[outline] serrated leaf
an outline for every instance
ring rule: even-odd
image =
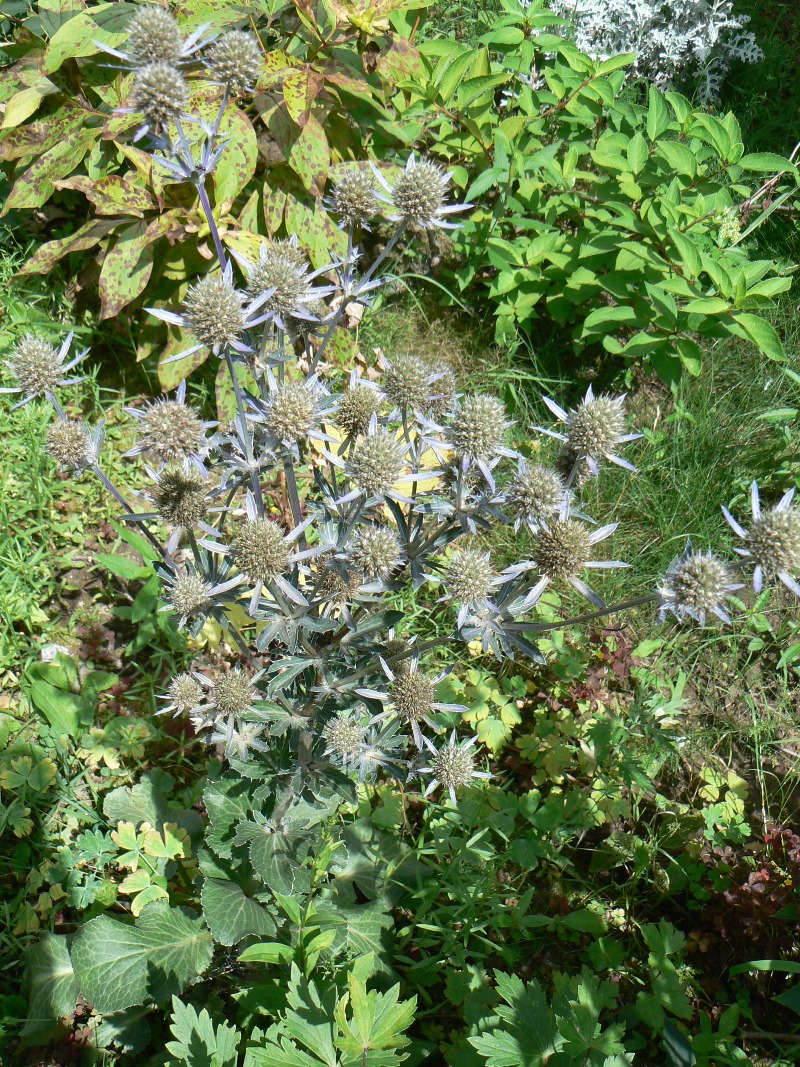
[[[241,1036],[238,1030],[224,1022],[218,1023],[213,1022],[207,1010],[203,1008],[199,1013],[194,1006],[182,1003],[177,997],[173,997],[170,1028],[175,1040],[167,1043],[165,1048],[175,1058],[193,1067],[236,1067]]]
[[[216,878],[205,878],[201,895],[204,917],[215,939],[222,945],[233,946],[247,936],[273,936],[276,930],[275,921],[266,909],[256,901],[246,895],[242,888],[234,882]]]
[[[66,937],[45,932],[28,952],[26,962],[25,985],[28,992],[28,1012],[23,1031],[24,1036],[47,1035],[59,1018],[71,1016],[75,1009],[78,993],[78,985],[73,969]]]

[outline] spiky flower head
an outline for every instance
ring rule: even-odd
[[[407,223],[427,228],[435,225],[442,212],[445,197],[449,183],[449,177],[442,167],[427,160],[421,160],[405,168],[397,180],[392,190],[392,199],[397,214]]]
[[[233,544],[233,557],[236,565],[250,581],[268,583],[288,569],[290,552],[285,540],[284,532],[274,520],[257,518],[243,523]]]
[[[579,454],[595,458],[609,454],[624,435],[626,428],[623,404],[625,399],[602,394],[596,397],[592,395],[583,400],[569,415],[566,434],[569,448]]]
[[[462,743],[458,742],[455,731],[453,731],[448,744],[437,750],[426,738],[426,745],[434,754],[429,766],[420,769],[420,773],[433,776],[425,792],[427,797],[438,784],[448,790],[452,803],[457,804],[456,790],[466,787],[475,779],[487,779],[491,777],[490,773],[477,771],[475,767],[475,756],[470,750],[478,738],[474,737]]]
[[[254,700],[258,698],[258,693],[247,674],[241,668],[235,668],[229,672],[219,677],[214,684],[210,696],[211,703],[220,714],[230,718],[237,718],[249,710]]]
[[[571,518],[563,519],[559,518],[540,528],[533,556],[541,572],[552,580],[574,578],[580,574],[592,557],[592,547],[591,532],[585,524]]]
[[[136,67],[154,63],[174,64],[181,58],[183,46],[183,36],[177,22],[168,11],[157,4],[147,4],[140,6],[130,19],[128,26],[127,54]]]
[[[395,710],[401,717],[409,722],[423,720],[430,716],[435,702],[435,689],[432,679],[419,670],[411,670],[397,673],[388,691]]]
[[[92,465],[97,457],[92,437],[83,422],[72,420],[60,420],[52,423],[48,431],[47,450],[61,467],[81,470]]]
[[[489,553],[467,548],[458,550],[454,554],[447,567],[445,574],[445,585],[449,594],[455,601],[469,605],[480,603],[488,598],[495,583],[495,576]]]
[[[236,341],[245,327],[245,314],[243,308],[244,296],[236,290],[220,274],[208,274],[189,289],[183,305],[183,313],[186,323],[201,343],[215,348]]]
[[[198,471],[173,463],[161,472],[153,494],[157,511],[162,520],[169,526],[194,529],[207,512],[207,482]]]
[[[165,126],[185,110],[189,96],[188,85],[179,70],[171,62],[157,61],[148,63],[137,70],[133,85],[132,96],[132,105],[134,110],[142,113],[147,123],[151,126],[159,128]]]
[[[296,241],[289,239],[272,239],[262,243],[258,262],[251,269],[248,276],[248,292],[257,297],[269,291],[274,290],[261,306],[266,311],[274,311],[281,315],[289,315],[306,296],[309,290],[308,263]]]
[[[782,510],[773,508],[763,512],[753,523],[747,535],[747,545],[754,563],[768,573],[778,574],[784,571],[792,571],[800,567],[800,512],[797,508]]]
[[[596,474],[592,469],[589,460],[573,450],[565,443],[560,450],[555,462],[556,470],[565,483],[569,482],[572,490],[581,490]]]
[[[388,528],[376,526],[365,526],[356,531],[347,553],[347,560],[357,572],[370,578],[386,578],[394,569],[400,561],[402,553],[400,541],[394,532]]]
[[[272,392],[266,409],[264,423],[269,432],[282,441],[296,443],[308,438],[316,413],[315,393],[304,384],[297,382],[290,382],[277,386]]]
[[[19,390],[28,398],[51,392],[62,380],[64,353],[48,342],[28,334],[18,344],[7,363],[17,382]]]
[[[211,601],[211,586],[198,575],[190,573],[177,574],[172,584],[169,595],[170,604],[176,613],[183,618],[187,618],[197,614],[207,607]]]
[[[342,172],[335,184],[331,199],[331,206],[334,212],[341,216],[343,224],[356,226],[366,224],[376,211],[375,186],[373,175],[365,169],[350,168]]]
[[[429,407],[430,383],[431,372],[427,362],[419,356],[406,355],[395,358],[387,365],[381,384],[389,400],[403,410],[424,410]]]
[[[385,429],[378,429],[373,433],[369,433],[358,442],[349,461],[349,469],[350,477],[357,487],[371,496],[378,496],[389,492],[400,478],[404,464],[404,456],[402,447],[398,439]]]
[[[540,464],[529,465],[521,461],[513,482],[507,492],[507,500],[514,513],[518,525],[525,523],[535,533],[540,524],[559,511],[564,497],[565,487],[557,472]]]
[[[326,754],[336,756],[346,764],[356,759],[363,744],[366,730],[362,725],[349,715],[341,712],[331,719],[322,730],[322,735],[326,742]]]
[[[725,622],[730,621],[722,606],[732,591],[742,586],[731,581],[731,572],[725,563],[711,553],[694,552],[690,541],[681,557],[676,558],[670,566],[663,585],[658,591],[661,599],[660,614],[661,619],[670,610],[681,622],[688,616],[696,619],[703,625],[707,613],[713,613]]]
[[[167,698],[170,702],[170,708],[174,710],[175,715],[188,713],[201,703],[203,696],[202,688],[192,674],[188,672],[181,672],[174,677],[167,690]]]
[[[443,418],[451,409],[457,391],[457,381],[455,372],[444,360],[437,360],[430,363],[428,367],[429,373],[432,377],[430,398],[427,406],[433,419]]]
[[[263,60],[258,42],[252,33],[234,30],[225,33],[217,39],[207,56],[205,62],[217,82],[226,86],[229,90],[238,91],[249,89],[255,84],[263,68]]]
[[[349,436],[358,436],[366,433],[369,427],[372,416],[376,414],[381,404],[381,394],[376,390],[362,384],[358,384],[344,391],[340,396],[336,414],[336,421],[338,425]]]
[[[449,440],[456,454],[484,461],[491,458],[502,446],[506,428],[505,411],[503,403],[497,398],[490,395],[471,394],[464,397],[460,403],[449,426]]]
[[[140,422],[139,431],[143,451],[151,451],[161,462],[180,461],[202,453],[206,446],[204,425],[193,409],[181,401],[164,398],[153,402],[139,416]]]

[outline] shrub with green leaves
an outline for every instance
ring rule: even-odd
[[[474,302],[477,290],[494,311],[498,343],[513,344],[520,328],[535,346],[550,333],[579,352],[599,346],[624,365],[645,362],[670,381],[685,369],[696,375],[702,363],[702,344],[731,334],[749,340],[771,359],[785,358],[777,333],[759,313],[792,284],[785,263],[754,257],[748,238],[787,198],[796,195],[797,170],[793,163],[772,153],[747,154],[735,115],[712,115],[680,94],[651,87],[646,104],[625,88],[625,70],[635,57],[622,55],[597,63],[546,29],[554,21],[541,0],[528,4],[502,0],[503,13],[475,44],[437,38],[420,46],[431,73],[405,79],[407,137],[421,137],[453,165],[455,180],[476,208],[454,241],[458,264],[449,276],[455,289]]]

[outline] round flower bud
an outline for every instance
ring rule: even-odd
[[[494,574],[489,553],[474,549],[463,549],[455,552],[446,570],[445,579],[446,588],[453,599],[463,604],[473,604],[486,600],[489,596],[493,587]]]
[[[410,646],[405,640],[398,638],[390,638],[385,642],[384,649],[384,655],[387,660],[393,656],[408,651]],[[396,675],[406,673],[411,669],[412,659],[411,655],[391,663],[392,672]]]
[[[539,530],[533,556],[542,573],[552,579],[567,579],[579,576],[592,555],[592,545],[590,531],[585,525],[573,519],[555,520]]]
[[[239,668],[235,668],[228,673],[218,678],[211,692],[211,703],[222,715],[235,717],[244,713],[251,707],[253,700],[258,698],[257,693],[246,673]]]
[[[373,175],[365,169],[352,168],[344,171],[334,186],[332,197],[332,210],[341,217],[346,225],[363,225],[375,214],[376,206]]]
[[[138,66],[156,63],[174,64],[182,57],[183,39],[178,22],[165,10],[156,4],[147,4],[140,7],[134,14],[128,24],[127,53],[132,61]]]
[[[431,714],[435,698],[434,685],[430,678],[425,674],[415,670],[396,674],[389,691],[393,706],[400,717],[409,721],[417,721],[425,718]]]
[[[429,364],[428,373],[434,377],[430,385],[430,398],[427,405],[433,419],[440,419],[447,415],[452,407],[457,387],[456,375],[451,367],[443,361],[436,361]]]
[[[433,776],[446,789],[456,789],[469,785],[473,778],[475,770],[475,761],[470,749],[456,744],[449,744],[438,750],[432,761]]]
[[[568,444],[564,444],[557,456],[555,466],[558,473],[565,483],[571,478],[577,462],[577,470],[570,483],[571,489],[578,490],[585,486],[594,476],[589,463],[585,457],[581,458],[581,454],[571,449]]]
[[[348,389],[340,396],[336,416],[336,422],[347,435],[354,436],[365,434],[368,429],[372,415],[376,413],[381,404],[381,394],[365,385],[357,385]]]
[[[325,574],[318,588],[318,595],[320,599],[338,604],[343,604],[357,598],[362,582],[362,576],[358,574],[350,574],[347,580],[335,569],[330,569]]]
[[[51,425],[48,432],[47,447],[49,453],[58,463],[62,467],[80,470],[92,465],[95,459],[95,455],[91,438],[82,422],[70,420],[66,421],[60,420]]]
[[[537,464],[520,468],[508,490],[507,499],[517,518],[535,529],[539,524],[558,511],[563,499],[565,490],[562,480],[556,472],[542,465]]]
[[[435,223],[444,205],[444,199],[448,184],[447,175],[440,166],[422,159],[414,165],[406,168],[398,178],[392,192],[393,204],[398,214],[408,223],[428,227]]]
[[[305,256],[295,243],[288,239],[272,239],[262,245],[259,260],[248,275],[248,291],[255,297],[274,289],[262,306],[262,311],[274,311],[281,315],[289,315],[308,292],[307,263]]]
[[[332,753],[346,761],[350,760],[357,756],[363,743],[365,732],[364,727],[345,714],[339,714],[330,720],[322,730],[322,734],[327,744],[327,752]]]
[[[293,443],[306,439],[313,424],[315,413],[315,400],[313,392],[301,383],[291,382],[280,386],[272,393],[265,418],[265,425],[269,432],[282,441]]]
[[[207,275],[190,288],[183,305],[183,311],[187,324],[200,342],[214,348],[236,341],[245,327],[245,315],[242,307],[244,296],[238,292],[219,275]]]
[[[386,395],[391,402],[401,408],[424,410],[428,408],[430,391],[429,382],[430,372],[427,362],[418,356],[406,355],[395,359],[388,365],[382,380],[382,386]]]
[[[401,558],[401,546],[399,540],[393,531],[380,526],[363,527],[357,531],[347,554],[348,561],[359,573],[371,578],[385,578],[394,570]]]
[[[784,510],[773,509],[763,512],[753,523],[746,540],[753,562],[769,573],[791,572],[800,566],[800,512],[796,508]]]
[[[277,523],[269,519],[256,519],[245,523],[240,529],[233,545],[233,557],[236,565],[251,582],[269,582],[287,570],[289,565],[289,550],[285,542],[283,531]]]
[[[203,697],[203,691],[196,679],[189,672],[182,672],[175,676],[170,685],[167,692],[170,703],[177,713],[187,713],[200,704]]]
[[[577,408],[569,413],[567,428],[567,443],[572,452],[595,458],[607,454],[625,433],[625,418],[621,400],[605,395],[600,395],[583,401]]]
[[[263,68],[263,59],[257,40],[251,33],[233,30],[225,33],[215,42],[206,59],[207,65],[217,81],[234,91],[251,88],[257,80]]]
[[[189,93],[187,84],[180,72],[172,63],[158,61],[148,63],[137,71],[133,85],[132,104],[134,110],[141,112],[149,124],[155,127],[163,127],[183,112],[187,105]]]
[[[200,577],[190,573],[177,575],[172,585],[169,596],[170,603],[177,614],[183,617],[188,617],[202,611],[210,602],[210,586]]]
[[[504,406],[500,400],[492,396],[472,394],[463,398],[450,424],[449,439],[457,455],[484,460],[491,458],[502,445],[506,427]]]
[[[382,429],[362,438],[355,448],[349,464],[350,477],[359,489],[371,496],[376,496],[389,492],[400,478],[404,464],[402,449],[397,439],[386,430]]]
[[[10,366],[20,388],[26,396],[34,396],[51,391],[59,383],[62,372],[62,362],[57,349],[47,342],[29,335],[19,342],[9,361]]]
[[[689,614],[702,618],[707,613],[715,611],[729,593],[731,586],[731,576],[727,565],[711,554],[693,553],[686,555],[678,561],[668,576],[667,589],[670,606],[678,615]]]
[[[180,465],[173,465],[162,471],[154,493],[154,498],[157,512],[164,522],[169,526],[193,529],[205,515],[207,507],[206,501],[207,483],[197,471],[187,469]]]
[[[179,401],[163,399],[150,404],[144,413],[139,425],[140,436],[147,450],[153,452],[162,462],[179,461],[200,453],[206,445],[203,424],[192,409]]]

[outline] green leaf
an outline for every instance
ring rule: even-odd
[[[761,152],[746,155],[739,159],[736,165],[746,170],[764,173],[778,173],[788,171],[797,173],[797,166],[786,158],[772,152]]]
[[[705,297],[698,298],[687,303],[683,310],[689,314],[717,314],[731,311],[731,306],[729,302],[719,297]]]
[[[101,1015],[152,1001],[159,1003],[180,992],[199,977],[210,965],[213,945],[211,936],[200,917],[188,909],[171,908],[165,903],[157,902],[148,906],[132,926],[104,915],[90,921],[79,930],[72,948],[72,958],[80,992]]]
[[[393,1056],[376,1056],[375,1052],[392,1051],[405,1047],[411,1041],[404,1033],[413,1020],[416,1007],[416,998],[399,1002],[399,985],[395,985],[385,993],[374,990],[367,991],[366,982],[359,977],[355,966],[348,977],[348,993],[337,1004],[335,1017],[340,1032],[336,1041],[337,1047],[355,1062],[383,1067],[399,1062],[400,1058]]]
[[[41,679],[35,679],[31,686],[30,695],[34,704],[45,716],[50,724],[57,732],[59,736],[76,737],[80,722],[80,716],[84,706],[78,695],[58,689]]]
[[[266,909],[256,901],[246,895],[238,884],[218,878],[206,878],[203,885],[202,896],[203,915],[216,941],[225,946],[233,946],[247,936],[273,936],[276,930],[275,921]]]
[[[59,1018],[72,1016],[75,1010],[78,993],[78,984],[74,974],[66,937],[45,932],[27,953],[25,982],[28,998],[28,1012],[22,1035],[29,1037],[44,1036],[54,1029]]]
[[[759,350],[772,360],[783,362],[787,357],[782,343],[774,327],[767,321],[753,314],[737,311],[734,315],[734,323],[730,325],[731,331],[755,343]]]
[[[199,813],[176,806],[168,799],[174,780],[170,775],[156,768],[143,776],[140,782],[132,787],[120,787],[111,791],[106,795],[103,805],[103,812],[109,823],[130,822],[137,826],[145,821],[161,832],[167,822],[175,823],[187,831],[192,838],[200,835],[202,824]]]
[[[646,126],[647,135],[652,143],[668,129],[671,119],[669,111],[662,94],[656,87],[650,86],[648,99],[649,103]]]
[[[525,985],[519,977],[503,973],[497,973],[497,990],[505,1003],[497,1007],[497,1013],[505,1027],[467,1039],[486,1061],[487,1067],[543,1067],[564,1042],[556,1026],[541,985],[535,980]]]
[[[224,1022],[215,1024],[205,1008],[199,1012],[192,1005],[182,1003],[177,997],[173,997],[170,1029],[175,1039],[165,1045],[166,1050],[176,1059],[194,1067],[236,1067],[241,1036],[238,1030]]]
[[[238,958],[240,962],[253,962],[274,964],[275,963],[285,963],[292,959],[294,952],[291,946],[279,943],[263,943],[253,945],[246,948],[241,952]]]
[[[127,39],[127,22],[136,9],[135,5],[126,3],[98,4],[91,13],[82,12],[61,25],[50,41],[45,51],[42,63],[43,73],[51,73],[59,69],[65,59],[96,55],[101,50],[95,41],[115,48]]]
[[[665,159],[670,169],[677,174],[684,175],[690,178],[695,178],[697,174],[697,160],[695,155],[685,144],[674,141],[660,141],[657,148],[657,153]]]
[[[153,265],[153,242],[158,236],[158,232],[153,233],[147,223],[143,220],[121,228],[116,235],[104,258],[99,281],[99,288],[101,300],[100,319],[113,318],[128,304],[137,298],[144,290],[151,276]]]

